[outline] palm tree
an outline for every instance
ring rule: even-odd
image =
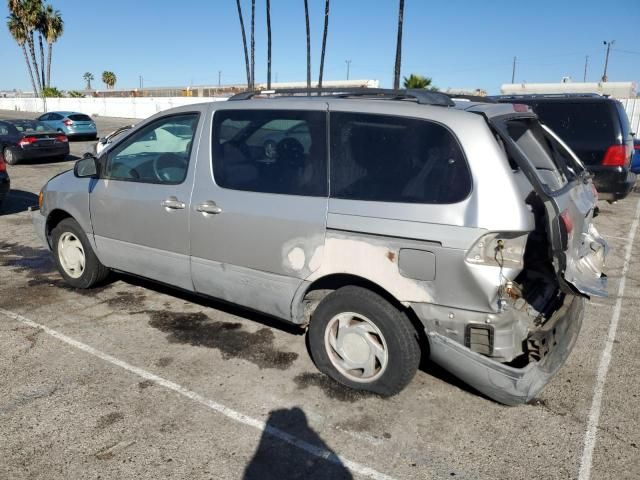
[[[26,40],[27,42],[26,31],[22,22],[19,17],[17,17],[15,13],[11,13],[8,18],[7,26],[11,35],[21,48],[23,52],[25,60],[34,92],[34,95],[39,96],[35,80],[33,70],[27,53]]]
[[[326,47],[326,43],[328,30],[329,16],[330,4],[330,0],[326,0],[325,5],[325,15],[323,35],[322,44],[320,65],[319,76],[318,88],[322,88],[323,75],[324,63]]]
[[[254,36],[255,30],[255,0],[252,0],[251,26],[251,86],[251,90],[255,90],[255,34]]]
[[[34,36],[34,32],[39,30],[42,7],[42,0],[23,0],[21,4],[21,16],[26,32],[27,41],[34,69],[34,71],[40,91],[41,93],[45,84],[39,74],[39,68],[36,56],[36,52]]]
[[[50,87],[51,75],[52,51],[54,44],[64,32],[64,24],[59,10],[54,10],[53,6],[49,4],[46,8],[44,15],[44,33],[48,46],[48,55],[47,68],[46,85]]]
[[[306,29],[307,61],[307,88],[311,88],[311,65],[310,34],[309,17],[308,0],[304,0],[305,14]]]
[[[270,0],[266,0],[266,11],[267,33],[267,43],[268,47],[267,58],[267,89],[271,89],[271,59],[272,55],[271,40],[271,30],[270,7]]]
[[[94,75],[90,72],[85,72],[85,75],[84,73],[83,78],[86,82],[86,90],[91,90],[91,81],[94,80]]]
[[[102,74],[102,79],[103,83],[105,83],[107,87],[107,89],[113,89],[117,81],[117,77],[116,76],[113,72],[109,71],[104,71]]]
[[[398,25],[397,36],[396,55],[394,71],[394,89],[399,89],[400,76],[401,66],[401,59],[402,39],[403,27],[404,5],[404,0],[399,0]]]
[[[432,87],[432,79],[429,77],[425,77],[421,75],[412,74],[408,77],[404,77],[403,83],[404,89],[426,89],[430,87],[435,90],[435,87]]]
[[[246,69],[247,83],[248,88],[250,88],[251,78],[247,44],[243,18],[240,2],[240,0],[236,0],[237,7],[241,30],[244,50],[245,62]]]

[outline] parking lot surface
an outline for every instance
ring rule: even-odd
[[[73,160],[92,148],[92,142],[73,142],[68,162],[34,161],[8,167],[13,187],[0,216],[0,478],[117,478],[262,479],[417,478],[509,479],[554,478],[640,478],[640,349],[640,287],[638,218],[640,195],[635,193],[617,204],[601,203],[596,224],[611,246],[608,264],[610,297],[589,301],[580,338],[565,366],[532,404],[509,408],[484,398],[427,361],[403,393],[388,399],[355,393],[339,386],[317,372],[307,354],[303,332],[264,316],[139,279],[120,275],[101,288],[81,292],[64,286],[49,254],[36,240],[26,207],[36,204],[39,190],[50,177],[73,166]],[[101,136],[132,120],[97,118]],[[0,112],[0,118],[35,115]]]

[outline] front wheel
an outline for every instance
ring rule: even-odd
[[[410,382],[417,370],[421,354],[416,332],[406,315],[376,293],[360,287],[346,286],[328,295],[315,310],[309,326],[308,335],[310,353],[318,369],[340,383],[355,389],[371,391],[384,396],[390,396],[398,393]]]
[[[62,220],[52,231],[52,243],[55,262],[58,270],[67,284],[75,288],[90,288],[106,279],[109,273],[108,268],[101,264],[94,252],[83,230],[75,220],[69,218]]]

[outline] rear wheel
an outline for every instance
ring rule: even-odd
[[[100,263],[93,250],[85,234],[77,222],[70,218],[62,220],[52,231],[52,243],[55,262],[57,267],[65,282],[76,288],[89,288],[105,280],[109,273],[109,269]]]
[[[390,396],[399,392],[411,381],[418,367],[421,353],[416,333],[407,316],[375,292],[359,287],[347,286],[332,293],[325,298],[316,309],[311,320],[308,332],[310,353],[318,369],[340,383],[355,389],[371,391],[384,396]]]
[[[3,151],[4,158],[6,163],[10,165],[14,165],[18,163],[18,161],[17,157],[12,148],[8,147],[6,147]]]

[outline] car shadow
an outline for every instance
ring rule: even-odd
[[[120,280],[131,285],[142,287],[156,292],[174,297],[208,308],[214,308],[230,315],[244,318],[261,324],[268,327],[275,328],[288,333],[296,335],[304,335],[304,330],[296,325],[265,314],[230,303],[202,295],[197,294],[168,285],[123,273],[114,274],[113,280]]]
[[[296,407],[289,409],[282,409],[271,411],[257,449],[253,457],[244,472],[243,480],[289,480],[300,479],[319,480],[323,479],[340,480],[353,479],[352,475],[339,458],[309,425],[304,411],[300,408]],[[291,447],[294,442],[300,448]]]
[[[0,210],[0,216],[14,214],[26,211],[31,206],[36,206],[38,203],[38,196],[34,193],[21,190],[15,190],[11,189],[5,198]]]
[[[47,157],[31,159],[24,159],[19,161],[18,166],[23,165],[48,165],[56,163],[61,163],[78,160],[80,157],[73,154],[69,154],[63,159]]]

